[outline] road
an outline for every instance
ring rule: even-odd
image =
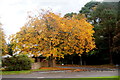
[[[13,75],[3,75],[2,78],[74,78],[89,77],[95,77],[110,76],[117,76],[118,74],[118,72],[116,71],[94,71],[88,72],[90,71],[84,72],[71,72],[67,71],[63,72],[62,71],[60,72],[56,72],[50,71],[48,72],[34,72],[29,74],[25,74]]]
[[[117,69],[115,70],[111,69],[113,70],[109,69],[105,69],[97,68],[93,68],[79,67],[62,67],[63,68],[67,68],[82,69],[87,69],[92,71],[82,71],[78,72],[64,71],[46,71],[40,72],[42,71],[38,72],[33,72],[29,74],[24,74],[10,75],[3,75],[2,77],[3,79],[1,80],[36,80],[46,78],[75,78],[90,77],[97,77],[112,76],[117,76],[118,74],[118,70]],[[58,66],[60,67],[62,66]]]

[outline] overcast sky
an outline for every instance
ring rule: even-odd
[[[28,13],[26,12],[31,11],[35,12],[34,11],[36,10],[43,9],[52,9],[53,12],[58,13],[62,13],[62,15],[63,15],[70,12],[78,12],[81,8],[82,7],[88,2],[92,0],[0,0],[0,21],[3,25],[3,28],[6,35],[8,36],[17,32],[18,30],[19,32],[20,27],[22,27],[25,23],[26,22]],[[96,0],[99,1],[101,0]]]

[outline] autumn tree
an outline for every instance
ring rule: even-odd
[[[15,34],[11,36],[11,43],[15,44],[14,47],[14,51],[20,51],[20,53],[30,54],[34,54],[36,56],[42,55],[47,57],[48,58],[50,62],[49,66],[52,66],[53,64],[52,60],[56,58],[56,57],[61,58],[61,57],[64,58],[64,55],[68,54],[72,55],[71,54],[75,53],[80,55],[84,52],[88,52],[94,48],[95,48],[95,44],[93,36],[94,30],[93,31],[93,26],[89,23],[87,22],[85,18],[79,20],[75,18],[77,17],[75,16],[70,19],[69,19],[62,17],[59,15],[49,11],[44,11],[41,13],[39,13],[39,15],[35,17],[31,17],[31,18],[27,24],[21,28],[21,30]]]
[[[6,43],[5,36],[2,26],[1,22],[0,24],[0,55],[2,52],[2,55],[5,55],[7,53],[6,50],[7,46]]]

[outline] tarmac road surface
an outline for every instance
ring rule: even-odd
[[[56,72],[58,71],[47,71],[45,72],[35,72],[28,74],[24,74],[10,75],[2,75],[3,80],[5,79],[3,78],[21,78],[20,80],[23,80],[22,78],[31,78],[32,79],[33,78],[39,79],[44,78],[74,78],[89,77],[96,77],[111,76],[117,76],[118,75],[118,71],[92,71],[88,72],[90,71],[80,72],[76,72],[62,71]],[[25,80],[27,80],[27,79],[23,79]],[[14,79],[10,79],[12,80]],[[29,80],[31,79],[29,79],[28,79]]]

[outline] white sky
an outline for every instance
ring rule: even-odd
[[[27,20],[27,14],[28,16],[27,12],[29,11],[32,11],[41,9],[45,9],[49,8],[52,9],[53,12],[57,13],[61,13],[63,15],[67,13],[74,12],[78,12],[81,8],[82,7],[88,2],[92,0],[0,0],[0,21],[3,25],[3,27],[4,31],[7,36],[7,37],[12,34],[17,33],[15,32],[19,31],[20,27],[22,27],[25,23]],[[96,0],[99,1],[101,0]]]

